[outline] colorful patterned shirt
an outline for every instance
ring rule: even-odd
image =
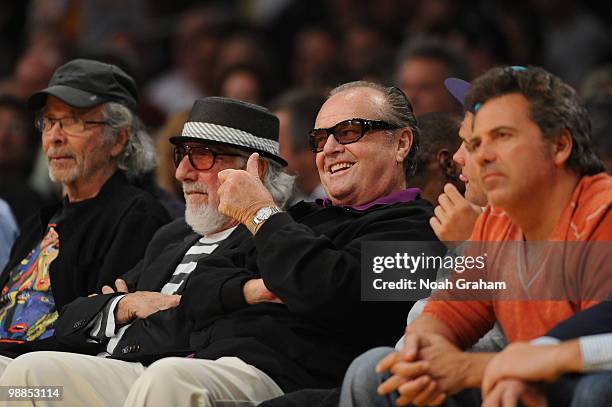
[[[59,318],[52,293],[49,273],[51,264],[57,257],[59,253],[59,236],[55,229],[56,223],[50,223],[47,228],[47,233],[40,243],[11,271],[9,279],[2,290],[0,300],[0,342],[23,342],[44,339],[53,335],[54,331],[53,324]]]

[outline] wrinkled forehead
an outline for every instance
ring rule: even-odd
[[[522,94],[516,93],[508,93],[490,99],[481,105],[474,115],[472,129],[473,136],[481,136],[489,133],[499,128],[516,128],[538,126],[533,120],[530,113],[530,103]]]
[[[380,91],[370,88],[351,88],[333,95],[323,104],[317,116],[315,123],[315,128],[327,128],[332,127],[338,123],[350,119],[357,118],[373,120],[380,120],[385,102],[384,96]]]

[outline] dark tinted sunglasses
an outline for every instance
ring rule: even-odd
[[[243,156],[240,154],[216,152],[207,147],[202,146],[176,145],[174,148],[173,157],[175,166],[178,167],[185,156],[187,155],[190,163],[193,168],[197,170],[207,170],[213,167],[217,156]]]
[[[329,128],[314,129],[309,132],[309,148],[315,153],[321,152],[330,134],[333,135],[336,141],[341,144],[348,144],[356,142],[362,138],[369,130],[384,130],[395,129],[398,127],[383,121],[354,118],[340,122]]]

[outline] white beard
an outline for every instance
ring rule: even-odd
[[[205,203],[190,203],[190,200],[186,197],[185,221],[195,232],[201,235],[207,235],[213,232],[217,232],[224,225],[228,223],[231,219],[224,215],[220,214],[216,206]],[[191,183],[183,183],[183,190],[197,190],[206,192],[206,186],[201,184]]]

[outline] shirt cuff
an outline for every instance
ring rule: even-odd
[[[562,342],[558,339],[553,337],[548,336],[544,336],[535,339],[529,342],[533,345],[538,346],[556,345]]]
[[[610,369],[612,368],[612,334],[610,333],[602,334],[579,337],[579,343],[583,364],[583,370],[588,371]]]
[[[93,320],[92,319],[93,328],[90,334],[92,338],[101,339],[114,337],[116,325],[114,315],[114,311],[118,303],[126,294],[113,298],[104,308],[103,311],[99,312]]]
[[[285,212],[280,212],[273,215],[263,223],[254,236],[254,240],[256,248],[261,251],[265,251],[265,248],[269,240],[274,233],[286,225],[294,222],[290,215]]]

